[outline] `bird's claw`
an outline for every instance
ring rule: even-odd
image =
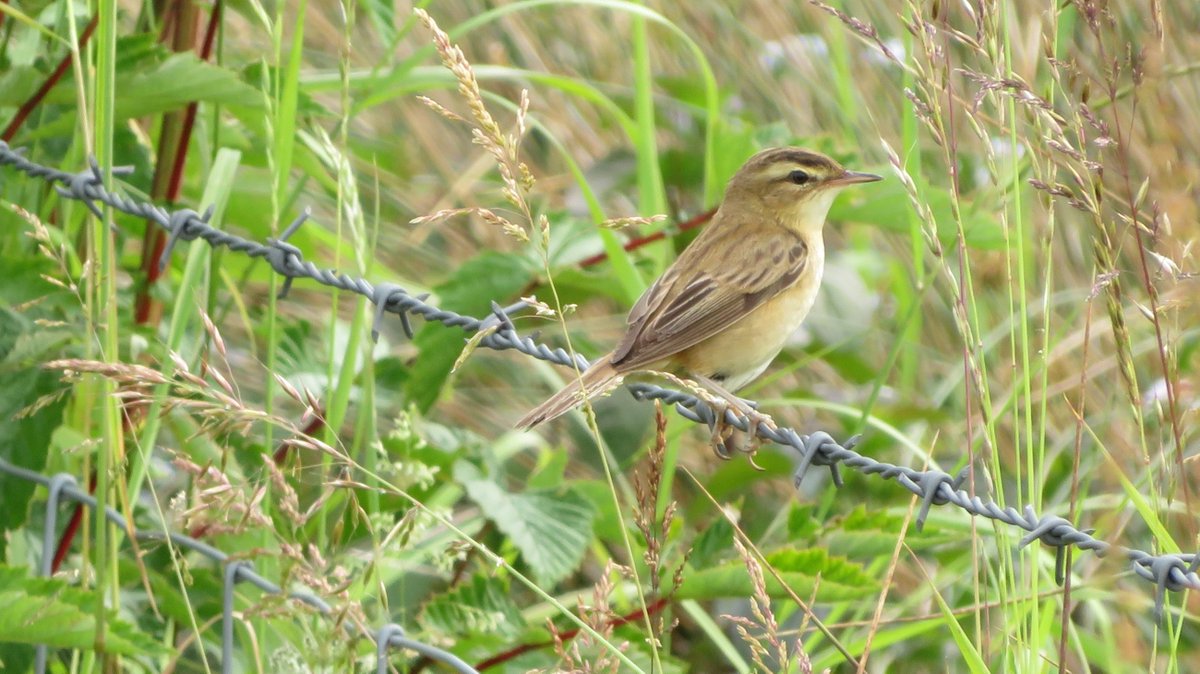
[[[723,404],[718,403],[713,406],[712,420],[709,424],[712,435],[712,446],[718,457],[724,460],[729,460],[737,453],[749,455],[751,465],[758,470],[765,470],[752,459],[764,442],[757,434],[759,427],[764,426],[775,431],[779,427],[770,416],[759,411],[752,405],[739,406],[729,400]],[[735,444],[733,440],[739,429],[729,421],[727,412],[732,410],[746,423],[745,440]],[[739,399],[743,403],[749,402]]]

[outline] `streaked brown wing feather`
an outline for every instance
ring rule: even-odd
[[[613,353],[613,365],[620,371],[627,372],[651,365],[699,343],[733,324],[753,310],[795,283],[808,263],[808,248],[803,239],[781,227],[734,228],[728,234],[716,233],[705,241],[697,240],[643,296],[631,311],[626,335]],[[754,260],[753,267],[733,268],[725,263],[729,260]]]

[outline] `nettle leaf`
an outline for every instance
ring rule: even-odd
[[[541,584],[552,585],[573,571],[582,560],[592,536],[593,507],[583,496],[568,487],[513,493],[483,474],[474,465],[461,461],[455,464],[454,477],[465,487],[469,496],[502,533],[508,536]]]
[[[200,60],[193,52],[180,52],[169,57],[152,70],[131,73],[124,81],[118,75],[118,91],[122,92],[117,102],[117,113],[120,118],[134,118],[177,108],[192,101],[202,101],[253,108],[260,108],[265,104],[261,92],[241,80],[238,73]]]
[[[91,650],[95,645],[95,608],[99,599],[95,592],[72,587],[57,579],[29,578],[24,570],[0,565],[0,607],[0,642],[30,644],[44,644],[52,648]],[[106,619],[105,648],[108,653],[143,657],[164,655],[171,652],[155,639],[137,630],[133,625],[118,619],[114,610]]]
[[[200,60],[194,52],[171,53],[160,59],[160,49],[124,55],[118,62],[115,87],[117,93],[115,115],[117,122],[181,109],[191,102],[213,103],[245,110],[262,110],[265,98],[260,90],[246,83],[237,71]],[[70,132],[78,122],[74,114],[65,114],[50,122],[42,125],[29,137],[40,138]],[[55,87],[45,101],[71,111],[76,95],[74,85],[69,81]],[[1,103],[8,96],[0,96]]]
[[[845,554],[857,558],[882,556],[890,554],[896,546],[898,540],[897,535],[884,532],[879,530],[869,531],[838,531],[834,530],[822,539],[822,543]]]
[[[529,281],[533,273],[527,261],[516,255],[506,255],[488,251],[467,262],[457,269],[452,277],[435,289],[438,301],[443,308],[478,317],[484,317],[490,312],[492,300],[503,304],[511,300]],[[465,347],[469,336],[460,330],[437,323],[423,325],[417,333],[414,342],[420,353],[413,366],[407,382],[407,394],[423,413],[427,411],[438,398],[455,362]]]
[[[474,634],[493,634],[504,637],[512,637],[521,633],[525,626],[525,622],[518,607],[510,595],[508,584],[499,579],[476,575],[470,582],[459,586],[452,590],[434,597],[424,606],[418,620],[428,630],[459,638],[464,632]]]
[[[782,578],[791,592],[782,586],[765,567],[763,571],[768,595],[775,598],[788,597],[793,593],[805,599],[811,596],[819,578],[818,597],[820,601],[840,601],[877,593],[877,580],[864,572],[862,567],[843,558],[830,556],[826,550],[819,548],[801,550],[792,548],[784,548],[767,554],[766,559]],[[682,584],[674,596],[679,599],[707,600],[724,597],[748,597],[754,592],[749,574],[741,558],[712,568],[686,574]]]
[[[0,379],[6,383],[0,390],[0,457],[16,465],[36,471],[42,470],[51,451],[53,433],[60,427],[66,399],[53,395],[64,388],[58,373],[43,369],[40,364],[58,353],[71,336],[68,331],[39,328],[24,316],[0,307]],[[34,483],[0,474],[0,559],[4,559],[8,541],[5,533],[23,525],[29,511],[29,502],[35,490]]]
[[[814,516],[816,509],[813,505],[794,503],[789,511],[787,520],[788,540],[793,542],[809,540],[817,534],[821,528],[820,523]]]
[[[866,506],[859,506],[844,517],[826,526],[821,541],[825,546],[848,556],[858,558],[892,554],[901,535],[904,517],[880,511],[867,511]],[[910,522],[905,540],[906,544],[913,549],[924,549],[952,541],[958,534],[934,532],[930,527],[916,536],[915,522]]]

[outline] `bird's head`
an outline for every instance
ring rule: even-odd
[[[882,180],[878,175],[847,170],[831,158],[813,151],[792,147],[764,149],[749,159],[730,181],[726,191],[725,204],[732,207],[761,211],[763,216],[771,216],[787,226],[802,230],[820,230],[834,198],[841,189],[852,185]]]

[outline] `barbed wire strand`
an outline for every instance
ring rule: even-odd
[[[310,217],[307,208],[277,237],[262,244],[210,227],[211,209],[203,215],[191,209],[169,210],[105,190],[104,175],[93,158],[89,169],[72,174],[28,161],[21,149],[14,150],[0,140],[0,163],[53,184],[60,195],[83,202],[96,216],[101,216],[97,201],[129,215],[149,220],[169,231],[168,241],[159,264],[165,264],[176,243],[198,239],[264,260],[285,279],[279,295],[284,298],[297,277],[369,298],[377,308],[371,336],[376,339],[385,313],[398,314],[405,336],[412,338],[411,314],[471,333],[488,332],[477,345],[496,350],[513,350],[549,362],[585,370],[588,359],[519,335],[510,317],[527,306],[523,301],[504,307],[493,301],[491,315],[483,319],[463,315],[426,303],[427,295],[415,296],[394,283],[373,283],[328,269],[324,270],[303,258],[303,252],[287,241]],[[1155,585],[1155,618],[1162,620],[1166,593],[1200,588],[1200,553],[1154,554],[1096,539],[1090,530],[1080,530],[1061,516],[1040,515],[1030,506],[1019,509],[974,496],[961,487],[968,475],[965,467],[956,477],[939,470],[919,470],[874,459],[854,451],[858,436],[840,444],[823,430],[806,435],[786,427],[773,427],[761,420],[751,432],[757,437],[797,451],[800,457],[794,479],[797,486],[812,466],[828,467],[835,485],[842,486],[839,466],[896,482],[923,500],[916,523],[920,531],[932,505],[952,505],[970,514],[995,520],[1026,531],[1018,547],[1039,541],[1056,549],[1056,581],[1061,585],[1065,578],[1065,550],[1070,545],[1102,557],[1113,554],[1125,557],[1133,573]],[[711,407],[694,395],[641,382],[627,386],[636,398],[673,404],[681,417],[713,427],[717,419]],[[750,433],[749,422],[731,409],[726,409],[724,423]],[[129,175],[130,167],[114,167],[113,176]]]

